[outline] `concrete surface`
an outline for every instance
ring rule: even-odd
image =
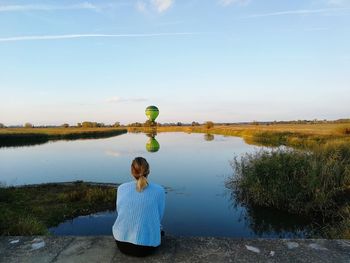
[[[344,262],[350,262],[350,240],[330,240],[274,239],[248,239],[185,237],[165,237],[161,246],[154,255],[144,258],[137,258],[126,256],[120,253],[112,237],[106,236],[79,237],[75,236],[60,237],[53,236],[40,236],[36,237],[0,237],[0,262],[10,263],[15,262],[81,262],[85,263],[92,262],[189,262],[212,262],[216,263],[223,262],[335,262],[339,263]]]

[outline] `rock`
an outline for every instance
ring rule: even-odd
[[[316,250],[329,250],[327,248],[323,247],[316,243],[313,243],[309,244],[309,247]]]
[[[286,243],[289,250],[290,249],[294,249],[300,246],[299,245],[297,242],[296,242],[288,242]]]
[[[256,247],[252,246],[245,245],[246,249],[255,253],[260,253],[260,249]]]

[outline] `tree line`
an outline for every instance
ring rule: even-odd
[[[68,128],[70,127],[85,128],[114,127],[126,127],[124,126],[133,127],[157,127],[164,126],[164,127],[171,126],[169,127],[178,126],[203,126],[209,129],[215,126],[213,121],[208,121],[201,123],[194,121],[191,123],[174,122],[170,123],[162,123],[152,122],[148,120],[144,123],[136,122],[125,125],[121,125],[118,121],[113,124],[106,124],[98,122],[86,121],[77,123],[76,125],[72,125],[65,123],[61,125],[55,126],[34,126],[32,123],[28,122],[21,126],[11,126],[9,127],[40,128],[52,128],[59,127]],[[262,122],[258,121],[235,123],[220,123],[220,125],[237,125],[242,124],[265,125],[288,124],[335,124],[350,123],[350,119],[326,120],[319,120],[316,119],[312,120],[306,120],[284,121],[270,121]],[[7,128],[7,126],[0,122],[0,128]]]

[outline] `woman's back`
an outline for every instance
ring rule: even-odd
[[[165,195],[164,188],[159,185],[151,183],[140,192],[137,191],[136,186],[136,182],[123,183],[118,187],[117,196],[117,208],[118,216],[113,228],[113,234],[115,239],[119,241],[127,242],[138,245],[149,246],[159,246],[161,242],[160,232],[161,220],[163,216],[165,203]]]

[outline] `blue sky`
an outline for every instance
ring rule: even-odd
[[[251,121],[256,120],[333,119],[350,117],[350,0],[135,0],[65,1],[0,0],[0,122],[9,125],[31,122],[36,125],[47,124],[74,123],[87,120],[109,123],[117,121],[127,123],[145,120],[144,110],[147,105],[157,105],[161,111],[158,122],[184,122],[213,120],[219,122]]]

